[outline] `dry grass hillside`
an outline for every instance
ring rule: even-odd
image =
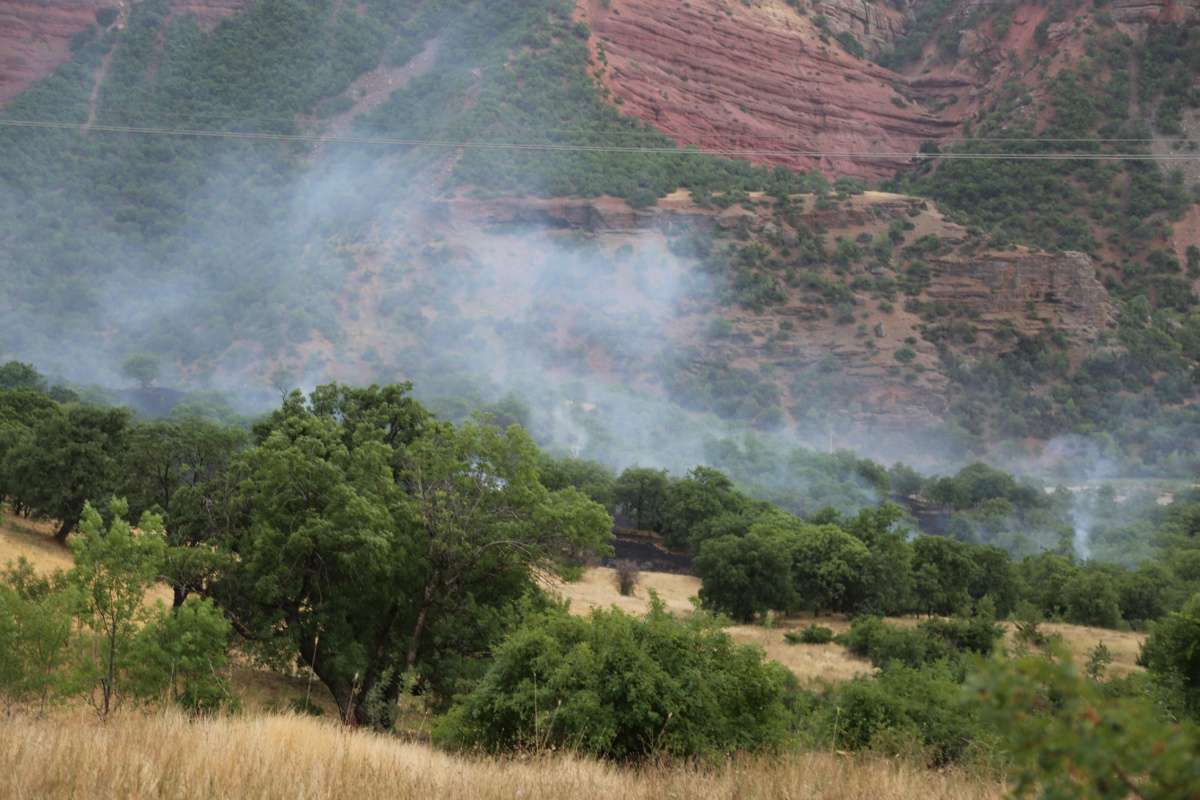
[[[738,625],[726,629],[736,640],[761,647],[770,658],[786,666],[804,682],[845,680],[873,671],[870,663],[851,656],[841,645],[786,644],[783,637],[786,631],[802,628],[814,622],[840,633],[849,628],[849,619],[840,615],[829,615],[814,619],[808,615],[776,619],[774,626]],[[623,596],[617,591],[614,570],[601,567],[587,570],[579,581],[554,585],[553,590],[570,602],[573,613],[586,613],[593,609],[614,606],[631,613],[644,613],[649,609],[650,591],[655,592],[672,612],[690,613],[701,582],[693,576],[651,572],[642,572],[640,583],[633,596]],[[1140,669],[1136,662],[1144,634],[1057,623],[1047,623],[1041,627],[1046,634],[1059,634],[1080,663],[1102,641],[1113,654],[1110,674],[1121,675]],[[914,625],[920,620],[914,617],[890,618],[889,623],[904,626]],[[1012,644],[1013,625],[1006,624]]]
[[[309,718],[267,715],[193,720],[170,712],[146,715],[127,713],[102,724],[84,714],[41,717],[14,715],[0,719],[0,796],[17,800],[85,798],[212,800],[227,798],[321,800],[337,798],[434,800],[438,798],[521,799],[601,797],[619,799],[802,798],[809,800],[961,800],[1000,797],[1001,785],[959,771],[929,771],[904,762],[821,753],[738,759],[715,767],[657,766],[634,770],[563,755],[500,760],[457,756],[390,737],[363,732]]]

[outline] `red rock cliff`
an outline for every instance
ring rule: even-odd
[[[893,154],[915,152],[922,141],[952,134],[957,121],[932,114],[907,98],[922,94],[906,78],[846,52],[836,40],[822,34],[810,17],[799,14],[783,0],[760,0],[749,5],[708,0],[666,3],[656,0],[579,0],[578,13],[592,28],[597,67],[603,68],[602,83],[612,92],[623,111],[643,119],[680,142],[714,150],[753,152],[752,160],[804,169],[818,167],[830,173],[873,178],[889,176],[909,161]],[[880,12],[859,23],[877,33],[899,22]],[[822,3],[849,10],[851,2]],[[853,14],[846,10],[844,25],[853,23]],[[862,153],[883,154],[875,157],[844,155]]]

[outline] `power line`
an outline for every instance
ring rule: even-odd
[[[1187,137],[1059,137],[951,136],[941,137],[932,135],[927,137],[914,137],[943,144],[948,143],[1067,143],[1082,144],[1141,143],[1188,144],[1194,141]],[[174,112],[144,107],[136,111],[142,117],[163,117],[187,120],[240,120],[250,122],[284,122],[293,124],[302,119],[309,119],[319,124],[328,120],[309,114],[295,114],[288,116],[262,115],[251,112],[233,113],[229,112],[192,111]],[[537,130],[542,133],[555,133],[622,138],[626,137],[673,138],[669,132],[639,129],[597,131],[593,129],[573,127],[542,127]],[[784,135],[767,135],[755,132],[748,127],[730,131],[730,135],[745,134],[762,141],[783,142],[803,141],[806,137],[800,134]]]
[[[474,140],[463,141],[407,138],[358,136],[328,136],[316,134],[290,134],[187,128],[164,128],[95,124],[87,127],[88,131],[140,135],[234,139],[238,140],[328,144],[350,144],[503,151],[559,152],[583,152],[621,154],[709,155],[736,158],[836,158],[874,160],[921,159],[954,160],[1048,160],[1133,161],[1140,160],[1163,161],[1200,161],[1200,153],[1175,153],[1160,155],[1141,153],[975,153],[950,152],[940,153],[801,150],[770,150],[700,149],[671,147],[646,147],[525,142],[493,142]],[[71,130],[83,129],[82,123],[29,120],[0,120],[0,127]]]

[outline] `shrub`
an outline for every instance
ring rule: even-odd
[[[833,641],[835,637],[833,630],[827,627],[811,624],[800,630],[796,630],[785,632],[785,640],[790,644],[825,644]]]
[[[946,620],[934,619],[922,622],[918,629],[928,636],[942,640],[954,650],[961,652],[972,652],[984,655],[990,654],[999,640],[1003,637],[1004,632],[1002,627],[996,624],[992,617],[987,615],[979,615],[969,618],[958,617]]]
[[[786,737],[788,714],[784,704],[784,691],[794,680],[782,666],[765,661],[761,650],[737,644],[702,615],[683,622],[669,615],[656,597],[648,615],[642,620],[616,610],[594,611],[589,618],[572,617],[560,609],[533,618],[506,639],[495,651],[495,660],[474,690],[460,700],[435,729],[435,740],[447,745],[482,748],[491,752],[552,747],[574,749],[597,756],[627,761],[657,756],[700,756],[777,747]]]
[[[632,596],[640,580],[640,571],[636,562],[625,559],[616,561],[614,565],[615,572],[614,579],[619,593],[623,596]]]
[[[869,659],[873,665],[884,668],[895,662],[905,666],[916,667],[950,656],[950,649],[943,640],[931,637],[921,630],[899,628],[886,624],[879,617],[869,616],[856,619],[848,632],[837,638],[852,654]]]
[[[870,748],[894,754],[903,753],[917,743],[929,765],[938,766],[962,759],[968,748],[986,738],[974,710],[962,706],[960,685],[948,669],[935,665],[918,668],[898,666],[881,673],[877,678],[860,677],[846,683],[831,692],[819,723],[837,748],[857,750]]]

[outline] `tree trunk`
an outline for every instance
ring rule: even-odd
[[[433,601],[434,588],[432,582],[425,587],[423,598],[409,642],[406,658],[406,669],[411,672],[415,666],[419,652],[420,643],[425,627],[429,611]]]
[[[54,537],[55,541],[61,545],[66,546],[68,536],[74,528],[75,524],[68,520],[64,520]]]
[[[172,585],[173,597],[173,609],[177,609],[182,606],[189,594],[189,590],[186,586],[176,585]]]

